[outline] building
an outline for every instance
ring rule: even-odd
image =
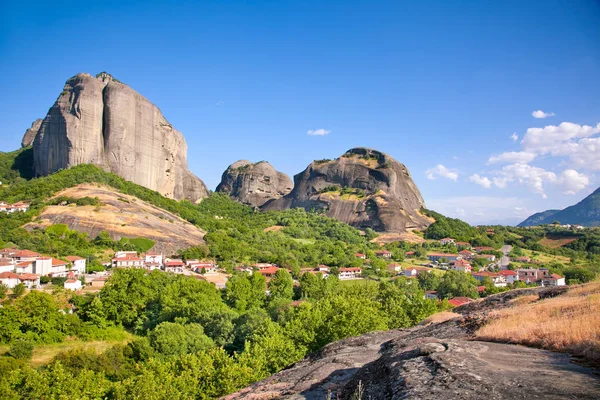
[[[476,257],[478,258],[482,258],[487,260],[491,262],[494,262],[496,258],[495,255],[487,254],[480,254]]]
[[[470,263],[464,260],[457,260],[452,263],[451,264],[450,268],[455,271],[463,272],[468,273],[472,272],[472,267]]]
[[[552,274],[548,276],[545,276],[542,280],[542,285],[545,286],[564,286],[566,285],[565,278],[557,274]]]
[[[137,254],[138,253],[132,252],[136,255],[134,256],[130,254],[126,255],[121,255],[120,257],[116,257],[112,259],[112,268],[144,268],[144,262],[142,258],[137,257]]]
[[[4,260],[0,261],[0,273],[5,272],[14,272],[15,270],[15,264],[13,264],[11,260],[7,259],[2,259]]]
[[[267,278],[271,278],[274,277],[277,272],[280,268],[277,267],[272,265],[273,266],[266,267],[258,270],[259,273]]]
[[[433,262],[440,262],[440,260],[444,259],[448,261],[448,262],[462,259],[462,256],[459,254],[436,253],[431,253],[433,254],[428,254],[427,257]]]
[[[18,202],[11,205],[12,204],[8,204],[5,202],[0,202],[0,212],[14,213],[15,212],[25,212],[29,210],[30,205],[26,203],[22,202]]]
[[[359,253],[355,253],[354,256],[361,259],[366,259],[366,254]]]
[[[76,279],[69,279],[65,281],[64,285],[64,289],[75,291],[77,290],[81,290],[82,286],[82,284],[80,280]]]
[[[378,257],[384,258],[388,259],[392,257],[392,253],[389,251],[384,249],[382,250],[375,251],[375,255]]]
[[[464,259],[469,259],[474,257],[475,253],[474,253],[470,251],[465,249],[465,250],[460,251],[459,253],[463,258]]]
[[[415,277],[421,274],[422,273],[431,273],[431,269],[426,268],[422,267],[410,267],[404,270],[404,275],[407,277]]]
[[[35,261],[37,258],[41,257],[41,255],[35,252],[28,250],[18,250],[13,254],[13,258],[15,262]]]
[[[147,252],[144,256],[144,261],[146,264],[150,264],[157,265],[160,267],[162,267],[164,261],[163,259],[163,255],[162,253],[152,252]]]
[[[0,274],[0,282],[11,290],[13,288],[20,283],[19,276],[19,275],[13,272],[3,272],[1,273]]]
[[[168,272],[178,274],[182,274],[184,273],[185,265],[182,260],[169,260],[164,264],[164,268],[165,272]]]
[[[498,272],[499,275],[504,276],[508,284],[513,284],[517,281],[519,280],[519,276],[517,272],[510,270],[503,270]]]
[[[255,265],[254,263],[254,268],[258,269],[259,271],[265,269],[267,269],[273,267],[277,267],[277,265],[269,263],[256,263]]]
[[[440,239],[439,242],[442,245],[455,244],[455,239],[451,238],[442,238],[444,239]]]
[[[90,283],[90,285],[92,288],[96,288],[101,289],[99,288],[105,287],[104,286],[106,282],[109,278],[108,276],[102,276],[92,280]]]
[[[401,264],[394,263],[387,265],[387,270],[394,273],[399,273],[402,271],[402,267]]]
[[[204,269],[204,273],[216,273],[217,271],[218,265],[211,263],[204,262],[204,263],[197,262],[190,265],[190,267],[194,272],[201,273]]]
[[[410,258],[415,256],[415,252],[413,251],[408,251],[406,252],[405,253],[405,257]]]
[[[518,275],[518,279],[528,284],[540,282],[545,276],[549,275],[547,269],[542,269],[526,268],[524,269],[519,269],[516,271]]]
[[[438,293],[437,291],[429,290],[430,291],[425,291],[424,297],[427,299],[432,299],[436,300],[439,299]]]
[[[39,288],[40,286],[40,275],[34,274],[19,274],[18,277],[19,281],[25,285],[28,289]]]
[[[67,261],[71,262],[72,267],[71,270],[76,272],[78,274],[85,274],[86,272],[86,259],[81,257],[75,256],[68,256],[66,257],[65,257]]]
[[[495,287],[506,287],[507,285],[507,281],[505,277],[504,276],[497,273],[489,272],[485,271],[483,272],[476,272],[472,273],[473,277],[480,282],[484,282],[485,278],[489,278],[491,280]]]
[[[474,300],[467,297],[456,297],[449,300],[448,301],[452,306],[457,307],[467,304],[474,301]]]
[[[361,268],[353,267],[355,268],[340,268],[339,271],[339,276],[338,274],[339,279],[351,279],[360,278],[362,274],[362,272]]]

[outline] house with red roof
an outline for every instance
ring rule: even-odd
[[[360,268],[354,267],[352,268],[340,268],[338,278],[341,279],[353,279],[360,278],[362,274],[362,269]]]
[[[164,265],[164,271],[167,272],[178,274],[184,274],[185,264],[182,260],[175,259],[171,259],[173,260],[167,260]]]
[[[144,261],[141,257],[137,257],[137,252],[135,256],[130,254],[126,255],[122,255],[118,257],[112,258],[112,268],[144,268]]]
[[[13,288],[20,283],[19,276],[19,275],[13,272],[3,272],[1,273],[0,274],[0,283],[11,289]]]
[[[415,277],[423,273],[431,273],[431,269],[426,268],[422,267],[410,267],[404,270],[404,275],[407,277]]]
[[[14,272],[15,268],[15,264],[9,259],[4,259],[0,260],[0,273],[5,272]]]
[[[361,259],[366,259],[366,254],[359,253],[355,253],[354,256]]]
[[[14,253],[13,257],[16,261],[20,262],[29,261],[34,261],[38,258],[42,256],[41,255],[35,252],[28,250],[19,250]]]
[[[410,257],[414,257],[415,256],[415,252],[413,251],[408,251],[406,252],[405,253],[405,257],[410,258]]]
[[[479,247],[475,247],[474,249],[476,253],[481,253],[485,251],[494,251],[496,250],[492,247],[488,246],[477,246]]]
[[[274,277],[277,272],[280,268],[277,267],[272,265],[273,266],[265,267],[263,268],[258,271],[259,273],[267,278],[271,278]]]
[[[67,261],[71,262],[71,270],[76,272],[78,274],[85,274],[86,270],[86,259],[78,256],[68,256],[66,257],[65,257]]]
[[[542,279],[542,285],[545,286],[564,286],[566,285],[565,278],[557,274],[552,274],[548,276],[547,276]]]
[[[465,250],[460,251],[459,253],[463,258],[464,259],[469,259],[474,257],[475,253],[474,253],[470,251],[465,249]]]
[[[467,304],[474,301],[474,300],[467,297],[455,297],[447,301],[452,305],[452,306],[457,307]]]
[[[474,272],[471,274],[474,278],[480,282],[483,282],[485,278],[489,278],[493,283],[495,287],[507,287],[507,281],[504,276],[497,273],[486,271],[480,272]]]
[[[391,258],[392,254],[390,251],[384,249],[382,250],[375,251],[375,255],[378,257],[384,258],[388,259]]]
[[[442,238],[444,239],[440,239],[439,242],[442,245],[455,244],[455,239],[451,238]]]
[[[504,276],[508,284],[513,284],[517,281],[519,280],[519,276],[517,272],[510,270],[503,270],[498,272],[499,275]]]
[[[472,266],[468,261],[464,260],[457,260],[453,262],[452,262],[449,268],[455,271],[456,271],[468,273],[472,272]]]
[[[18,278],[20,282],[24,284],[28,289],[39,288],[40,286],[40,275],[34,274],[18,274]]]

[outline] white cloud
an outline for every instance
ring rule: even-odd
[[[509,182],[516,182],[529,188],[532,192],[540,195],[544,198],[547,198],[544,187],[548,184],[555,186],[566,194],[574,194],[583,189],[589,185],[589,178],[585,175],[571,169],[565,170],[558,176],[553,172],[545,170],[541,168],[519,163],[504,166],[498,178],[494,178],[494,184],[500,188],[505,188]]]
[[[307,133],[307,135],[314,136],[323,136],[327,135],[331,133],[331,130],[327,130],[322,128],[320,129],[312,130],[308,130]]]
[[[547,113],[541,110],[537,110],[532,112],[532,115],[534,118],[541,119],[549,117],[556,115],[552,112]]]
[[[568,122],[564,122],[557,126],[550,125],[543,128],[529,128],[526,133],[521,143],[525,151],[535,153],[542,155],[548,154],[559,157],[568,157],[570,164],[574,167],[596,170],[600,170],[600,137],[592,137],[600,132],[600,122],[596,126],[580,125]]]
[[[474,174],[469,177],[470,181],[475,183],[487,189],[491,187],[492,183],[489,178],[480,176],[479,174]]]
[[[428,179],[433,180],[437,178],[437,177],[441,177],[449,179],[457,182],[458,176],[458,172],[447,168],[443,164],[439,164],[435,167],[425,170],[425,174]]]
[[[216,106],[220,106],[225,104],[225,102],[221,100],[220,100],[216,102]]]
[[[513,132],[513,133],[510,137],[512,140],[516,142],[517,140],[518,142],[519,135],[515,132]]]
[[[558,179],[557,183],[565,194],[572,195],[583,189],[589,185],[590,181],[587,176],[576,171],[571,169],[569,169],[562,172]]]
[[[531,162],[536,158],[536,154],[531,152],[506,152],[496,156],[491,156],[488,161],[488,164],[501,163],[521,163],[525,164]]]

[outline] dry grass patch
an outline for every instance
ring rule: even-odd
[[[434,323],[440,323],[453,319],[457,317],[461,317],[461,314],[456,313],[448,311],[443,311],[445,312],[440,312],[432,315],[421,322],[417,325],[428,325]]]
[[[514,302],[515,306],[495,312],[489,322],[477,331],[476,335],[479,339],[522,344],[562,352],[568,352],[594,363],[600,363],[600,282],[594,282],[573,288],[563,295],[556,297],[533,302],[532,296],[524,296],[524,300]]]

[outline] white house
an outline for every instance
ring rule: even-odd
[[[497,273],[487,272],[477,272],[472,274],[473,277],[480,282],[484,282],[483,281],[486,277],[490,279],[493,283],[495,287],[506,287],[507,285],[507,281],[505,277],[504,276]]]
[[[169,272],[179,274],[183,274],[185,265],[181,260],[170,260],[165,263],[164,268],[165,272]]]
[[[82,288],[82,284],[80,280],[76,279],[69,279],[65,281],[64,285],[64,289],[70,290],[74,291],[79,290]]]
[[[340,268],[339,271],[339,279],[352,279],[357,278],[361,276],[362,272],[361,268],[355,268]]]
[[[508,284],[513,284],[517,281],[519,281],[519,276],[517,272],[510,270],[503,270],[498,272],[499,275],[504,276]]]
[[[144,261],[140,258],[136,256],[128,255],[123,256],[112,258],[112,266],[116,268],[120,267],[125,268],[140,268],[144,267]]]
[[[217,265],[213,263],[205,263],[197,262],[190,265],[189,265],[192,270],[198,273],[202,273],[203,268],[204,269],[204,273],[214,273],[217,271],[218,265]]]
[[[387,270],[391,272],[399,273],[402,271],[402,267],[400,264],[396,263],[392,263],[387,266]]]
[[[4,272],[0,273],[0,282],[4,285],[11,289],[13,288],[20,283],[19,277],[20,276],[13,272]]]
[[[22,283],[29,289],[40,287],[40,276],[35,274],[19,274],[19,281]]]
[[[451,268],[452,270],[462,272],[468,273],[472,272],[472,267],[470,263],[464,260],[457,260],[452,263]]]
[[[440,240],[439,239],[439,243],[442,245],[453,244],[455,244],[455,239],[451,238],[444,238]]]
[[[86,272],[86,259],[81,257],[75,256],[66,256],[68,257],[64,257],[70,262],[71,262],[72,266],[71,270],[75,271],[79,274],[85,274]]]
[[[545,286],[564,286],[566,285],[565,280],[565,278],[557,274],[552,274],[548,276],[547,276],[542,279],[542,285]]]
[[[30,261],[26,261],[24,262],[19,262],[15,265],[14,266],[14,272],[19,273],[32,273],[34,272],[34,268],[35,262]]]
[[[147,264],[156,264],[160,266],[162,266],[164,261],[163,259],[163,255],[162,253],[152,252],[147,252],[144,257],[144,262]]]
[[[12,262],[8,261],[3,261],[1,262],[0,263],[0,273],[5,272],[14,272],[15,268],[15,266]]]

